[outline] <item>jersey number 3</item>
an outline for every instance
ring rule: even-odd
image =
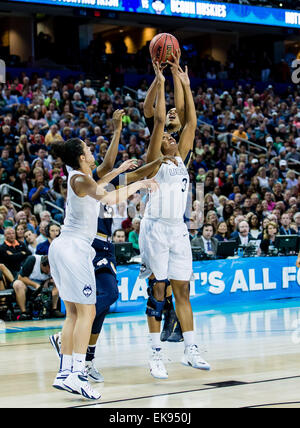
[[[185,192],[187,187],[187,182],[188,182],[187,178],[183,178],[182,181],[182,190],[181,188],[182,192]]]

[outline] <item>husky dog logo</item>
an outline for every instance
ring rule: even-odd
[[[89,285],[85,285],[85,287],[83,289],[83,294],[86,296],[84,297],[89,297],[92,293],[92,287]]]
[[[160,14],[165,8],[166,7],[163,0],[155,0],[152,2],[152,6],[156,13]]]

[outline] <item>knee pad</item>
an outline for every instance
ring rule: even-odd
[[[151,317],[155,317],[156,321],[161,321],[162,319],[162,313],[164,309],[166,298],[166,288],[168,281],[169,280],[158,281],[155,279],[153,279],[148,281],[149,287],[148,285],[147,292],[149,297],[147,303],[146,314]],[[154,285],[158,282],[165,282],[164,299],[163,301],[158,301],[153,295],[153,289]]]

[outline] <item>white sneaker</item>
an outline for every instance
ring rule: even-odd
[[[185,348],[184,355],[182,359],[182,364],[195,368],[203,370],[210,370],[210,366],[201,356],[198,349],[197,345],[190,345]]]
[[[150,371],[151,375],[155,378],[162,379],[166,379],[168,378],[168,374],[162,360],[163,358],[162,349],[160,348],[151,348],[151,354],[148,363],[149,363]]]
[[[97,400],[101,398],[101,394],[90,386],[88,382],[88,378],[86,373],[78,372],[72,372],[63,382],[64,386],[70,389],[72,392],[81,394],[84,398],[95,400]]]
[[[74,391],[69,388],[63,383],[71,373],[69,370],[63,370],[65,371],[60,371],[56,376],[52,385],[53,387],[57,389],[66,391],[71,393],[78,394],[78,392]]]
[[[104,378],[101,374],[97,369],[94,364],[94,360],[90,361],[86,361],[86,370],[89,380],[100,383],[100,382],[104,382]]]
[[[49,337],[50,342],[54,349],[58,357],[59,358],[60,358],[61,348],[61,331],[50,336]]]

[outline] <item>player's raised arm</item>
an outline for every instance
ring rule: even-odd
[[[197,125],[197,119],[193,97],[190,86],[190,81],[188,75],[188,70],[186,65],[184,72],[179,66],[177,74],[181,81],[184,92],[185,106],[185,118],[186,122],[180,137],[178,149],[181,156],[184,160],[191,149],[192,151],[195,134],[195,132]]]
[[[153,132],[150,139],[150,142],[147,153],[147,163],[151,162],[155,160],[161,156],[161,146],[164,129],[166,117],[165,94],[165,79],[160,68],[158,63],[153,64],[156,73],[157,81],[157,93],[155,109],[154,114],[154,127]]]
[[[154,116],[154,106],[157,93],[157,77],[155,77],[147,92],[143,105],[144,114],[145,118],[150,118]]]
[[[112,140],[103,161],[101,165],[98,166],[96,171],[99,178],[103,178],[103,176],[111,172],[114,166],[118,152],[119,142],[122,129],[122,119],[125,113],[123,109],[119,109],[114,111],[112,121],[114,129]],[[108,181],[110,181],[115,177],[113,177]]]
[[[173,62],[168,61],[172,74],[174,86],[174,98],[176,111],[177,113],[182,127],[184,127],[185,123],[185,114],[184,95],[184,91],[181,80],[180,79],[178,75],[178,67],[180,67],[180,59],[181,53],[180,49],[176,49],[175,54],[173,53],[172,52]]]
[[[100,201],[105,204],[114,205],[124,201],[128,199],[132,195],[138,191],[142,189],[149,189],[155,192],[158,188],[158,184],[154,179],[142,180],[116,190],[109,192],[105,190],[106,184],[98,184],[90,177],[86,175],[79,175],[74,178],[73,185],[74,191],[79,197],[83,197],[87,195],[95,199]]]

